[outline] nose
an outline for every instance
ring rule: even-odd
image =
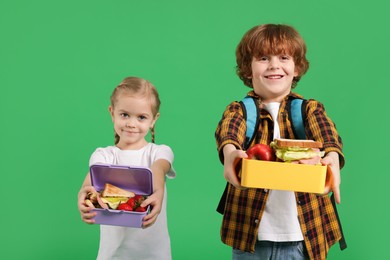
[[[270,58],[269,67],[269,69],[278,69],[280,66],[280,62],[278,58],[274,56]]]
[[[129,128],[131,128],[135,127],[135,120],[131,119],[128,119],[126,122],[125,126]]]

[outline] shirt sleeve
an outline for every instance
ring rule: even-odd
[[[105,149],[101,148],[97,148],[93,153],[90,158],[89,162],[89,166],[93,165],[94,164],[113,164],[114,162],[114,156],[113,155],[106,152]]]
[[[215,133],[215,137],[220,160],[223,164],[224,159],[223,156],[223,147],[228,144],[232,144],[238,149],[242,149],[245,141],[245,137],[246,125],[242,108],[239,102],[233,102],[227,106],[223,114],[221,119],[218,124]]]
[[[343,144],[342,140],[337,131],[335,123],[328,116],[322,103],[314,100],[309,100],[306,108],[308,127],[309,135],[313,140],[318,141],[323,143],[323,148],[326,154],[333,151],[339,153],[340,164],[340,168],[344,167],[345,162],[344,155],[342,151]]]
[[[168,178],[172,179],[176,177],[176,172],[173,167],[174,155],[172,150],[169,146],[165,145],[159,145],[155,152],[154,161],[158,160],[159,159],[163,159],[169,162],[171,166],[166,175]]]

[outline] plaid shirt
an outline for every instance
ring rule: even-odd
[[[253,252],[257,239],[258,229],[268,196],[267,190],[250,188],[243,190],[236,189],[233,185],[229,185],[227,197],[221,230],[221,239],[226,244],[243,251]],[[334,210],[329,197],[325,195],[321,196],[316,194],[295,192],[297,204],[298,216],[305,243],[310,259],[325,259],[330,247],[342,237]],[[307,138],[323,143],[325,154],[333,151],[339,154],[341,168],[344,164],[344,156],[342,152],[342,141],[337,132],[335,125],[327,115],[322,104],[314,100],[306,100],[306,110],[303,113]],[[243,150],[245,138],[246,124],[241,105],[237,102],[232,102],[225,110],[216,130],[215,135],[220,159],[223,164],[223,147],[227,144],[233,144],[239,149]],[[296,139],[293,131],[289,113],[289,106],[291,99],[303,97],[295,93],[291,93],[281,102],[278,117],[281,138]],[[273,121],[271,116],[266,110],[260,109],[260,122],[256,136],[251,145],[258,143],[269,144],[273,139]],[[252,91],[247,94],[257,98],[257,104],[261,108],[259,97]]]

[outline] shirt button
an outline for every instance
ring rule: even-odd
[[[259,220],[257,219],[254,221],[257,225],[259,222]]]
[[[267,193],[268,191],[268,189],[264,189],[264,192]]]
[[[301,205],[301,201],[298,200],[297,203],[299,205]]]

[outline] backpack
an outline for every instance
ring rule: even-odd
[[[246,136],[244,145],[244,149],[248,149],[251,143],[256,135],[256,131],[259,125],[259,109],[253,97],[247,96],[239,102],[242,108],[245,120],[246,120]],[[303,114],[305,113],[304,100],[299,98],[291,100],[289,112],[292,123],[293,131],[295,135],[300,139],[306,139],[306,135],[304,125]],[[341,224],[337,210],[334,195],[332,192],[331,198],[331,202],[335,211],[341,234],[341,239],[339,242],[341,251],[347,248],[347,246]],[[227,192],[228,188],[228,184],[227,182],[225,189],[217,207],[217,212],[223,215],[226,201]]]

